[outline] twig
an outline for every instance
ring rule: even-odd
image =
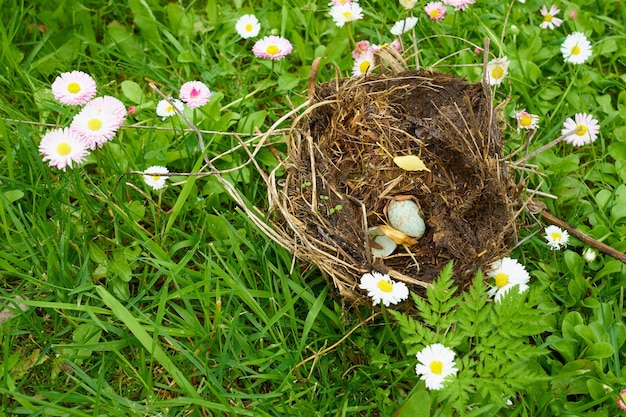
[[[371,321],[376,317],[382,313],[376,312],[366,319],[364,320],[354,327],[338,341],[332,345],[318,352],[297,364],[294,368],[294,372],[295,371],[297,375],[299,367],[312,360],[316,359],[321,356],[332,350],[342,343],[346,339],[355,331],[367,323]]]
[[[566,138],[574,134],[580,133],[583,127],[577,127],[577,128],[563,135],[543,146],[531,153],[526,155],[523,157],[511,163],[511,165],[519,165],[550,148],[559,143]]]
[[[547,221],[563,229],[567,230],[569,234],[575,237],[587,245],[591,246],[599,251],[608,255],[626,264],[626,254],[589,236],[577,229],[564,222],[544,209],[541,212],[541,216]]]
[[[566,230],[571,235],[578,239],[585,244],[594,248],[601,252],[610,256],[626,264],[626,254],[614,248],[591,237],[563,221],[547,211],[545,204],[541,202],[533,200],[530,209],[531,212],[540,213],[541,217],[548,222]]]

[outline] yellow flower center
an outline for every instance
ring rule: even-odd
[[[352,12],[350,11],[347,11],[343,12],[343,15],[347,22],[348,21],[350,20],[352,16]]]
[[[587,127],[583,124],[578,124],[575,129],[576,133],[578,136],[582,136],[586,134],[587,132]]]
[[[520,117],[519,121],[520,125],[524,127],[527,127],[532,125],[532,116],[527,114],[524,114]]]
[[[78,93],[81,89],[79,84],[75,82],[71,82],[67,87],[68,92],[74,94]]]
[[[496,66],[492,71],[492,77],[497,80],[502,78],[504,74],[504,69],[500,66]]]
[[[269,45],[266,49],[266,53],[269,55],[275,55],[279,53],[280,52],[280,48],[278,46],[274,45]]]
[[[100,119],[96,118],[92,118],[87,122],[87,126],[89,130],[95,131],[100,130],[102,127],[102,122]]]
[[[501,288],[508,284],[509,280],[509,278],[507,274],[503,272],[499,272],[495,277],[496,286],[500,288]]]
[[[161,176],[158,176],[154,175],[153,177],[152,175],[152,180],[155,181],[155,182],[160,180]]]
[[[551,235],[552,241],[556,243],[560,243],[562,239],[562,235],[561,234],[557,232],[553,232]]]
[[[553,16],[549,13],[547,13],[544,17],[544,21],[547,22],[551,22],[553,18]]]
[[[378,280],[377,287],[382,291],[388,293],[392,292],[393,288],[393,284],[388,281],[384,280],[380,280],[379,282]]]
[[[72,149],[70,144],[66,142],[62,142],[64,143],[60,143],[57,147],[57,153],[62,156],[66,156],[66,155],[70,154]]]
[[[580,54],[581,50],[579,46],[577,45],[575,45],[575,46],[571,48],[571,53],[572,55],[576,55]]]
[[[359,70],[361,74],[366,74],[366,73],[371,65],[372,64],[368,61],[363,61],[359,66]]]
[[[441,14],[440,10],[436,9],[429,11],[429,15],[434,19],[437,19]]]
[[[246,24],[245,29],[246,32],[251,32],[253,28],[253,25],[251,23],[247,23],[249,24]]]
[[[430,363],[430,369],[433,374],[437,374],[438,375],[442,374],[443,368],[443,364],[441,361],[435,360]]]

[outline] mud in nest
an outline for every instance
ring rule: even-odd
[[[485,272],[493,262],[508,254],[515,237],[516,229],[512,198],[514,185],[503,162],[501,137],[490,104],[481,86],[443,73],[404,72],[393,76],[378,76],[338,80],[318,85],[308,110],[294,124],[290,132],[286,181],[271,203],[279,209],[275,225],[290,244],[290,250],[300,258],[317,265],[331,277],[342,295],[353,301],[370,301],[358,287],[363,272],[377,271],[407,283],[412,290],[419,293],[438,276],[442,268],[450,261],[454,261],[454,276],[461,289],[470,282],[479,268]],[[388,257],[373,257],[371,248],[379,246],[367,234],[368,228],[389,224],[384,208],[391,199],[410,198],[419,202],[426,225],[425,235],[409,247],[401,245]],[[405,155],[418,156],[430,171],[406,171],[395,164],[393,158]]]

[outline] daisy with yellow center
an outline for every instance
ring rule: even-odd
[[[532,114],[528,112],[524,109],[520,110],[521,111],[516,112],[514,117],[517,121],[518,127],[517,126],[518,133],[522,129],[532,130],[537,129],[538,125],[539,117],[540,116]]]
[[[55,129],[45,134],[42,139],[39,146],[39,151],[43,156],[43,161],[49,161],[49,165],[65,171],[66,167],[72,168],[74,163],[78,164],[82,163],[87,155],[89,155],[88,144],[81,138],[79,134],[67,128],[63,129]]]
[[[508,70],[509,61],[507,57],[503,57],[494,59],[487,63],[486,67],[487,73],[487,80],[490,85],[500,85],[507,74]]]
[[[569,236],[568,232],[554,225],[552,225],[545,228],[545,237],[547,241],[550,248],[557,250],[566,247],[568,242]]]
[[[170,172],[166,167],[160,166],[151,166],[145,170],[143,176],[145,183],[153,189],[158,190],[164,187],[168,176],[158,175],[159,174],[166,174]]]
[[[566,141],[574,146],[580,146],[588,144],[596,140],[599,132],[599,123],[593,116],[585,113],[576,113],[573,119],[569,117],[564,123],[561,133],[562,136],[569,134],[565,139]]]
[[[242,38],[246,39],[255,37],[259,34],[260,30],[260,24],[258,20],[255,15],[251,14],[247,14],[240,17],[236,23],[235,28],[237,32]]]
[[[495,279],[495,285],[489,290],[488,295],[494,298],[496,302],[500,301],[501,297],[512,288],[517,286],[520,294],[528,289],[528,281],[530,280],[530,276],[524,267],[517,260],[507,257],[506,257],[492,264],[491,269],[487,274],[487,275]]]
[[[51,87],[55,99],[64,104],[71,105],[83,105],[94,97],[96,93],[96,86],[95,82],[91,76],[81,71],[64,72],[56,78]]]
[[[405,283],[392,281],[389,276],[375,272],[364,274],[361,279],[360,288],[368,291],[368,295],[372,298],[374,306],[380,304],[381,302],[387,307],[391,304],[395,304],[408,298],[409,291]]]
[[[415,370],[420,379],[425,381],[425,384],[428,389],[437,390],[443,388],[446,379],[457,374],[458,370],[455,365],[455,355],[454,351],[440,343],[436,343],[427,346],[416,355],[419,363],[416,365]]]
[[[87,103],[83,109],[74,117],[70,127],[74,131],[78,132],[81,136],[88,144],[91,149],[102,146],[103,144],[112,139],[125,120],[126,110],[122,102],[116,98],[109,96],[105,96],[94,99]]]
[[[413,9],[416,5],[417,4],[417,0],[399,0],[400,5],[406,9],[407,10]]]
[[[561,11],[553,4],[548,11],[547,6],[543,5],[540,11],[543,17],[544,17],[544,21],[539,25],[543,29],[550,29],[552,30],[558,27],[562,24],[563,20],[555,16]]]
[[[447,11],[445,7],[442,2],[431,2],[426,5],[424,9],[430,19],[436,21],[440,21],[444,19]]]
[[[354,63],[352,71],[352,75],[356,77],[358,76],[362,76],[366,75],[370,73],[374,67],[375,57],[373,52],[369,51],[363,53],[357,57],[354,61]]]
[[[285,38],[277,36],[266,36],[256,42],[252,49],[253,52],[257,57],[270,59],[274,60],[278,60],[291,53],[293,49],[292,44]]]
[[[583,33],[578,32],[574,32],[567,36],[561,47],[561,52],[566,62],[574,64],[581,64],[587,61],[592,56],[592,48],[590,42]]]
[[[164,120],[169,117],[176,115],[176,109],[181,112],[184,110],[184,105],[182,101],[174,98],[169,98],[170,102],[164,99],[158,102],[156,109],[156,114]]]
[[[346,23],[357,20],[361,19],[363,16],[363,11],[361,7],[358,2],[354,1],[353,2],[342,4],[336,4],[332,6],[330,10],[330,14],[332,18],[338,27],[343,27]]]
[[[419,18],[413,17],[409,17],[397,22],[396,22],[390,30],[391,33],[396,36],[399,36],[409,31],[414,28]]]

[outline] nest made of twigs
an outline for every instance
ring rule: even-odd
[[[279,187],[275,178],[270,175],[270,204],[275,211],[273,229],[281,237],[280,242],[299,258],[316,265],[330,276],[342,295],[357,302],[366,295],[357,287],[361,277],[365,272],[378,271],[405,282],[418,293],[437,277],[444,265],[453,259],[455,279],[461,289],[472,279],[479,268],[486,270],[495,261],[508,254],[516,233],[513,198],[514,184],[503,163],[502,144],[490,101],[481,84],[474,84],[447,74],[430,72],[403,72],[396,75],[343,79],[317,85],[308,109],[293,125],[289,134],[286,179]],[[373,257],[367,233],[369,227],[387,224],[384,208],[388,200],[397,196],[410,197],[419,201],[426,223],[426,233],[415,245],[399,247],[392,255],[383,258]],[[430,171],[405,171],[393,162],[393,158],[401,155],[417,155]]]

